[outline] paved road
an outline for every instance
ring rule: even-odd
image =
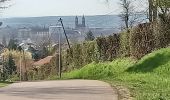
[[[92,80],[66,80],[62,81],[52,81],[34,82],[28,82],[16,83],[12,84],[9,86],[8,87],[0,88],[0,100],[118,100],[116,92],[110,87],[110,85],[104,82]]]

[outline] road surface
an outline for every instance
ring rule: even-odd
[[[8,86],[9,87],[0,88],[0,100],[119,100],[117,99],[118,97],[116,91],[113,90],[110,85],[104,82],[93,80],[64,80],[62,81],[51,81],[33,82],[27,82],[15,83]]]

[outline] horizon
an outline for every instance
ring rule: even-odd
[[[55,15],[57,16],[30,16],[16,17],[4,17],[0,18],[1,19],[7,19],[20,18],[36,18],[49,17],[74,17],[78,16],[79,17],[84,16],[82,15],[71,15],[59,16]],[[118,16],[120,14],[114,14],[110,15],[84,15],[86,17],[101,16]]]
[[[3,27],[6,27],[8,25],[13,27],[17,27],[28,26],[28,27],[33,26],[52,25],[56,24],[56,20],[57,22],[60,17],[64,20],[63,21],[65,26],[68,27],[74,27],[75,21],[75,16],[43,16],[39,17],[21,17],[9,18],[5,18],[1,19],[3,23]],[[86,20],[86,25],[89,27],[98,27],[111,28],[115,27],[114,28],[118,26],[120,24],[117,21],[121,19],[116,15],[97,15],[93,16],[89,15],[91,16],[85,16]],[[79,20],[81,23],[81,19],[82,15],[77,17],[81,18]],[[103,20],[100,19],[102,18]]]

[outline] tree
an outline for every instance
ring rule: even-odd
[[[6,37],[4,35],[2,38],[2,43],[5,48],[7,46]]]
[[[170,0],[148,0],[149,6],[149,21],[152,22],[157,20],[158,16],[157,17],[158,13],[159,11],[159,18],[160,16],[163,20],[166,19],[167,16],[170,12]]]
[[[4,5],[5,1],[6,2],[11,0],[0,0],[0,9],[4,9],[9,7],[9,5]],[[0,26],[2,26],[3,22],[0,22]]]
[[[149,8],[149,22],[153,22],[153,11],[154,5],[153,4],[153,0],[148,0]]]
[[[92,32],[90,31],[86,33],[85,40],[88,41],[93,41],[95,38]]]
[[[0,0],[0,9],[4,9],[9,7],[9,5],[4,5],[4,3],[9,1],[11,0]]]
[[[158,43],[158,48],[162,48],[167,47],[170,43],[170,0],[157,0],[158,8],[159,9],[158,12],[159,18],[160,19],[159,22],[158,26],[159,25],[158,33],[157,37],[158,41],[157,45]]]
[[[148,0],[149,6],[149,21],[152,22],[157,21],[158,9],[158,0]]]
[[[122,11],[120,15],[120,16],[122,20],[123,21],[124,21],[126,31],[127,30],[128,30],[130,26],[131,28],[136,18],[134,18],[134,14],[135,16],[134,11],[134,7],[131,0],[120,0],[120,5],[122,9]]]
[[[17,40],[11,39],[10,40],[8,45],[8,49],[11,50],[16,50],[17,48]]]
[[[16,72],[16,69],[15,62],[11,54],[10,54],[8,59],[7,66],[9,74],[11,75]]]
[[[159,16],[162,20],[162,21],[167,22],[168,22],[167,19],[168,15],[169,17],[170,9],[170,0],[157,0],[158,8],[160,9]]]
[[[43,47],[42,52],[42,58],[44,58],[48,56],[49,52],[47,47]]]
[[[4,62],[3,65],[4,66],[3,71],[3,75],[4,81],[8,78],[10,77],[8,76],[15,74],[16,72],[17,66],[16,68],[15,62],[12,56],[12,54],[9,54],[7,61]]]

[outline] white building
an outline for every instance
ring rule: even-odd
[[[64,34],[63,30],[61,26],[50,26],[49,29],[49,33],[51,37],[51,39],[54,44],[57,43],[58,43],[59,37],[59,33],[61,37],[61,40],[63,40],[63,34]]]
[[[29,28],[23,27],[25,28],[19,28],[18,31],[18,39],[21,40],[25,40],[29,38],[31,38],[31,29]]]

